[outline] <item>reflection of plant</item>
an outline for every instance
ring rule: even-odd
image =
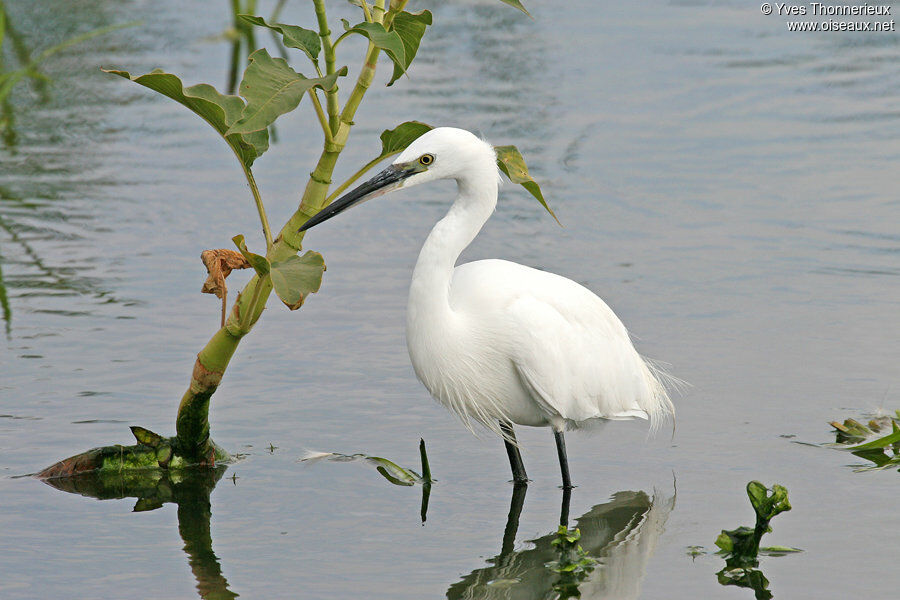
[[[900,467],[900,411],[895,411],[895,415],[876,418],[871,420],[865,425],[851,418],[846,419],[843,423],[836,421],[829,423],[835,428],[836,442],[833,446],[849,451],[856,456],[872,462],[873,466],[864,467],[857,470],[878,470],[896,467]],[[876,437],[889,428],[889,433]]]
[[[77,36],[46,49],[33,58],[30,52],[25,46],[19,34],[14,30],[2,0],[0,0],[0,131],[6,144],[10,146],[15,144],[16,136],[14,129],[14,115],[8,98],[13,88],[21,81],[26,78],[40,88],[52,80],[38,68],[48,58],[74,45],[117,29],[132,26],[136,23],[114,25],[96,29]],[[17,70],[7,70],[4,61],[3,43],[8,37],[11,41],[18,64]]]
[[[154,511],[167,503],[177,504],[178,527],[191,569],[197,582],[197,589],[201,598],[205,600],[232,600],[239,595],[231,591],[219,561],[212,547],[210,494],[226,470],[224,464],[214,469],[186,469],[179,472],[157,470],[137,476],[136,472],[125,470],[118,472],[106,470],[80,474],[74,477],[49,479],[45,482],[59,490],[101,500],[135,498],[134,512]]]
[[[546,567],[559,574],[559,579],[552,588],[559,594],[559,598],[580,598],[581,596],[577,586],[586,579],[598,562],[586,552],[579,543],[581,536],[579,528],[569,529],[564,525],[559,525],[555,539],[551,540],[551,545],[559,552],[559,559],[547,563]]]
[[[770,600],[773,596],[772,592],[768,589],[769,581],[760,570],[751,568],[737,568],[731,569],[725,568],[717,573],[718,582],[724,586],[735,586],[754,590],[756,600]]]
[[[723,530],[715,542],[726,561],[725,567],[716,574],[720,584],[755,589],[757,600],[767,600],[773,596],[768,589],[769,582],[760,570],[753,568],[759,566],[758,557],[760,553],[776,556],[800,550],[781,546],[760,548],[760,540],[764,534],[772,531],[770,522],[777,514],[791,510],[786,487],[776,484],[770,489],[757,481],[751,481],[746,488],[752,506],[756,514],[756,522],[753,528],[742,526],[732,530]]]
[[[232,150],[247,181],[260,221],[264,244],[257,254],[242,234],[231,239],[255,274],[237,297],[224,323],[197,356],[189,385],[181,399],[176,420],[176,437],[166,440],[155,434],[159,446],[171,448],[173,456],[167,461],[159,461],[156,449],[142,442],[132,450],[136,460],[125,466],[164,467],[179,464],[214,464],[221,460],[218,447],[211,441],[209,427],[209,403],[242,339],[252,330],[262,314],[273,291],[290,310],[299,309],[308,295],[318,291],[325,266],[322,256],[312,250],[300,255],[304,235],[299,228],[379,161],[399,153],[431,127],[411,120],[381,134],[381,153],[333,191],[330,179],[355,123],[355,114],[373,81],[378,57],[383,53],[394,63],[390,86],[408,71],[433,16],[427,9],[413,14],[404,10],[409,0],[361,0],[355,3],[362,11],[362,22],[352,25],[345,21],[342,33],[333,40],[324,0],[313,0],[318,30],[267,21],[254,15],[240,15],[241,26],[266,28],[280,37],[283,46],[297,50],[309,61],[312,78],[297,72],[284,59],[271,56],[264,47],[250,54],[238,89],[240,96],[224,95],[208,84],[185,86],[179,77],[158,69],[140,76],[116,69],[106,71],[152,90],[182,104],[212,126]],[[251,168],[269,147],[269,129],[281,115],[294,111],[306,96],[322,132],[322,149],[297,208],[279,232],[274,236]],[[357,78],[341,107],[337,83],[348,74],[348,67],[338,65],[336,47],[349,36],[360,36],[368,42]],[[521,184],[546,207],[546,203],[517,150],[512,145],[497,147],[498,166],[513,182]],[[71,457],[60,472],[52,467],[41,473],[45,476],[68,473],[79,457]],[[253,8],[253,1],[246,4],[235,3],[237,9]],[[524,11],[518,0],[503,0]],[[122,468],[121,462],[100,466]]]

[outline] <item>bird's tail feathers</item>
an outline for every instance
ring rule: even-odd
[[[676,421],[674,404],[671,399],[669,389],[680,394],[690,384],[668,373],[668,364],[642,357],[645,368],[645,377],[650,391],[649,406],[644,407],[650,418],[650,435],[656,433],[663,423],[671,419],[672,425],[672,436],[674,437]]]

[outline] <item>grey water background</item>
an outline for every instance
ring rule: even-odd
[[[629,578],[644,598],[748,598],[753,592],[718,585],[719,556],[688,557],[687,546],[712,548],[719,530],[753,522],[743,485],[751,479],[788,486],[794,510],[777,518],[767,542],[803,547],[805,553],[761,561],[776,598],[890,598],[896,594],[897,473],[853,473],[851,455],[792,443],[829,441],[827,421],[900,407],[898,164],[900,157],[900,50],[896,33],[788,33],[784,17],[764,15],[750,2],[530,2],[534,21],[494,0],[410,3],[433,11],[435,20],[409,76],[387,91],[384,66],[360,112],[337,182],[378,151],[377,133],[409,118],[477,130],[494,142],[518,144],[565,227],[560,229],[521,189],[505,185],[496,214],[463,258],[502,257],[567,275],[600,293],[634,333],[641,353],[666,362],[690,386],[679,399],[677,433],[648,439],[640,423],[615,423],[592,435],[569,435],[574,518],[624,492],[678,495],[663,531]],[[223,87],[227,75],[228,45],[211,39],[229,25],[226,2],[7,2],[13,22],[33,47],[42,48],[93,27],[141,18],[145,24],[79,45],[45,65],[54,82],[45,103],[23,86],[13,96],[19,143],[0,152],[0,265],[10,307],[0,363],[0,597],[184,598],[197,595],[172,506],[132,514],[133,500],[99,501],[63,493],[21,475],[98,444],[130,443],[129,424],[169,434],[195,355],[218,325],[218,301],[198,293],[205,274],[198,255],[242,232],[257,249],[262,242],[249,193],[228,148],[196,117],[166,98],[98,71],[100,64],[141,73],[156,67]],[[440,598],[499,552],[511,495],[506,457],[498,440],[473,437],[429,398],[409,367],[403,332],[407,285],[419,246],[452,197],[451,183],[371,201],[307,235],[306,246],[324,253],[328,267],[322,290],[293,314],[273,300],[258,327],[243,343],[211,405],[212,431],[219,444],[246,455],[212,491],[212,545],[231,590],[245,598]],[[279,141],[254,168],[275,228],[292,212],[321,144],[308,101],[278,124]],[[555,530],[561,496],[552,437],[547,430],[521,430],[530,484],[515,543],[520,550]],[[416,467],[418,437],[426,438],[436,483],[425,527],[419,522],[419,489],[390,486],[373,471],[356,464],[296,462],[306,450],[371,453]],[[288,2],[285,22],[313,23],[311,7]],[[354,9],[337,1],[332,26]],[[235,291],[248,275],[235,272],[229,283]]]

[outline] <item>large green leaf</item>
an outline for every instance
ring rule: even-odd
[[[324,260],[320,252],[308,251],[302,256],[292,256],[283,261],[271,264],[271,278],[275,292],[286,306],[292,311],[300,308],[308,295],[319,290],[325,268]]]
[[[502,2],[516,8],[521,11],[526,15],[531,16],[522,3],[518,0],[499,0]]]
[[[432,14],[427,9],[417,13],[402,11],[395,16],[392,27],[393,31],[397,33],[401,39],[404,47],[404,63],[402,67],[395,63],[392,77],[387,85],[391,86],[409,67],[416,55],[422,38],[427,27],[432,24]]]
[[[382,24],[363,22],[351,27],[347,19],[342,19],[345,30],[349,33],[356,33],[364,36],[369,39],[374,46],[383,50],[394,63],[397,66],[401,69],[401,74],[405,72],[407,63],[405,53],[404,43],[399,34],[394,31],[387,31]]]
[[[524,159],[518,149],[514,145],[494,146],[497,157],[497,164],[501,171],[509,178],[511,182],[522,185],[532,196],[536,198],[552,217],[559,223],[559,220],[544,198],[540,187],[537,183],[530,175]]]
[[[261,277],[269,273],[271,268],[268,259],[265,257],[251,252],[247,249],[243,235],[237,235],[232,238],[232,240],[246,260],[247,260],[257,273]]]
[[[317,32],[297,26],[278,23],[274,24],[269,24],[261,17],[249,15],[238,15],[239,18],[248,23],[255,26],[265,27],[281,34],[285,46],[298,49],[302,51],[316,64],[321,50],[321,42]]]
[[[334,88],[338,77],[347,74],[347,68],[343,67],[338,71],[325,77],[309,79],[291,69],[284,59],[271,57],[265,48],[256,51],[248,57],[248,63],[238,92],[248,101],[239,120],[233,123],[227,133],[247,133],[264,130],[280,116],[295,109],[307,91],[314,87],[330,90]]]
[[[408,121],[399,125],[393,129],[383,131],[380,137],[382,145],[382,150],[380,156],[374,160],[379,161],[385,158],[401,152],[407,148],[410,144],[422,135],[433,128],[429,125],[416,121]]]
[[[166,96],[187,107],[211,125],[225,140],[247,168],[268,149],[268,133],[265,129],[251,133],[237,133],[229,131],[230,126],[239,120],[245,107],[243,100],[237,96],[224,95],[208,84],[202,84],[186,87],[176,75],[157,69],[145,75],[133,76],[125,71],[101,69],[105,72],[123,77]]]

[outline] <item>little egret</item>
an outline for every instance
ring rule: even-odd
[[[407,345],[416,376],[442,405],[456,413],[470,430],[473,419],[503,437],[516,484],[528,481],[512,425],[549,426],[554,432],[564,489],[572,488],[563,432],[594,421],[650,419],[652,429],[675,412],[669,395],[652,368],[638,355],[622,322],[598,296],[567,278],[503,260],[482,260],[455,266],[460,253],[472,242],[494,210],[498,199],[499,174],[494,147],[467,131],[444,127],[429,131],[410,144],[391,166],[329,205],[305,223],[301,231],[313,227],[355,205],[388,192],[439,179],[456,179],[459,194],[445,217],[436,224],[422,248],[412,276],[407,311]]]

